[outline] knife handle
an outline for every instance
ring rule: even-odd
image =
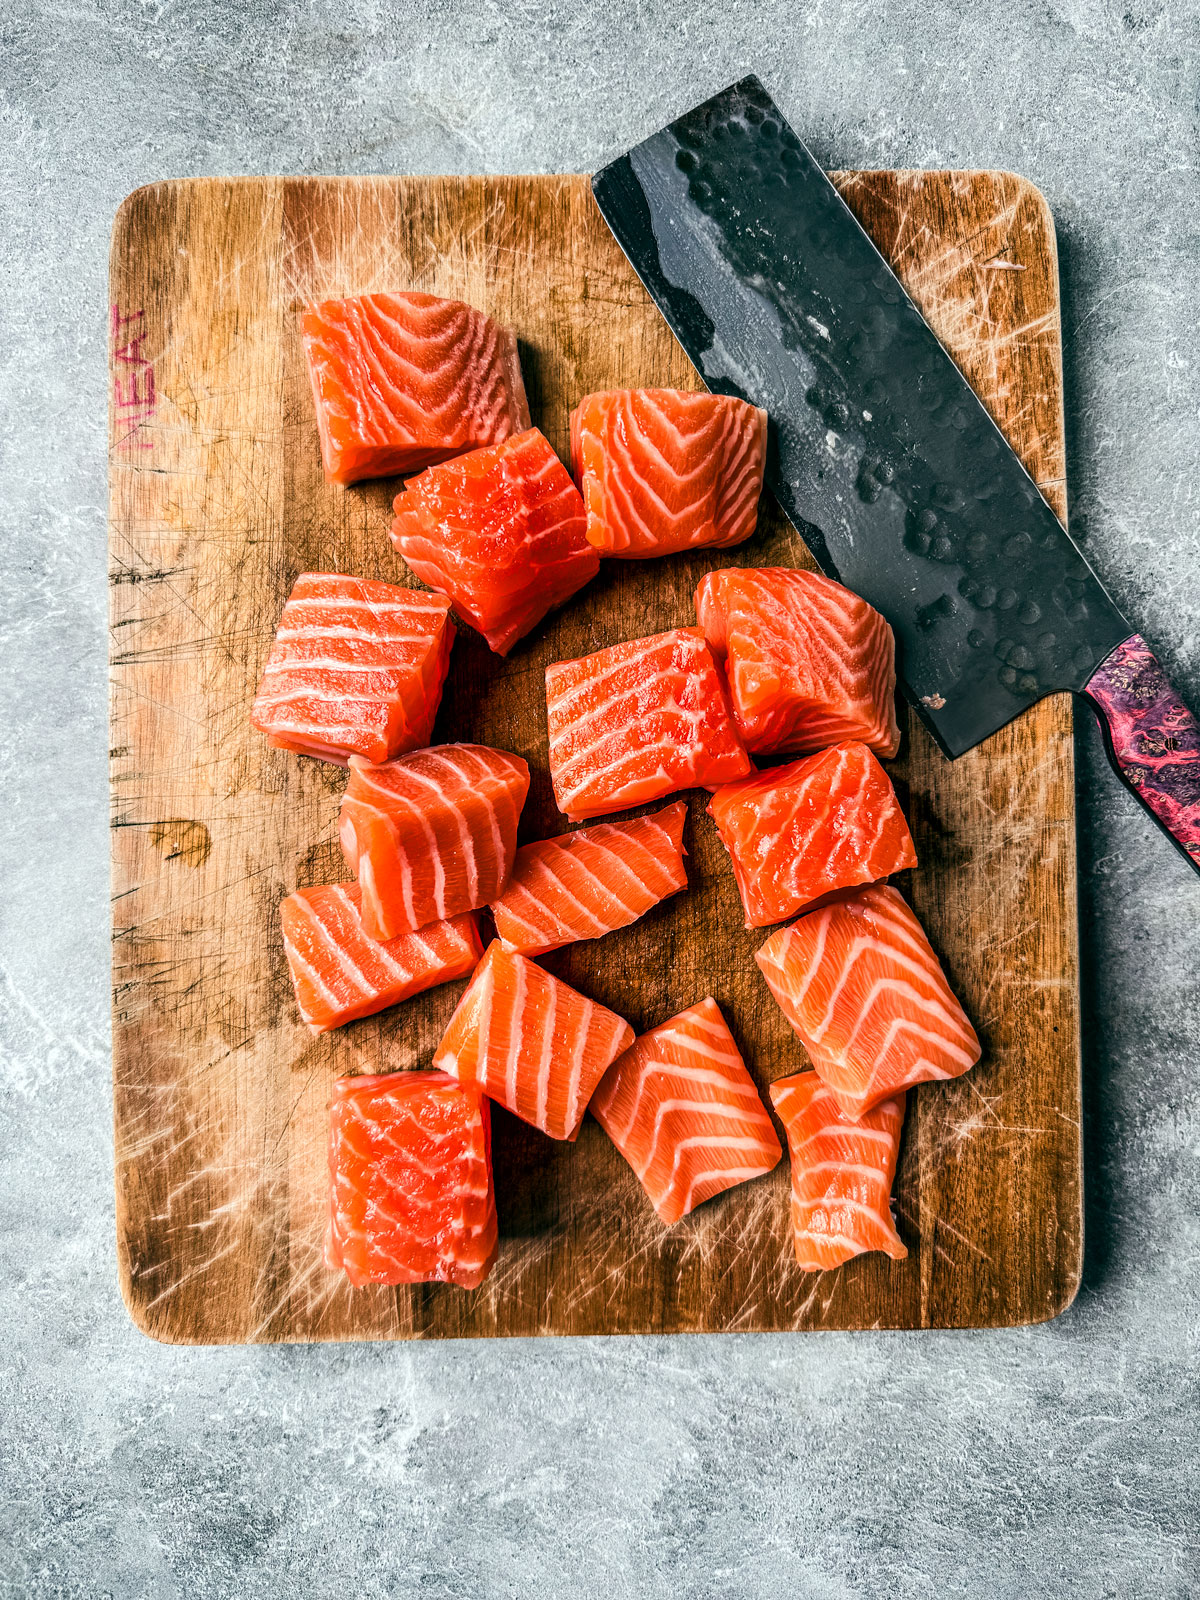
[[[1100,665],[1083,689],[1100,718],[1110,758],[1117,772],[1200,873],[1200,726],[1170,683],[1146,640],[1137,632],[1118,645]]]

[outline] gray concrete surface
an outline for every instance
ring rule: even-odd
[[[0,10],[0,509],[5,542],[0,630],[0,1593],[25,1596],[713,1596],[1179,1597],[1200,1593],[1197,1399],[1200,1314],[1200,885],[1111,778],[1090,728],[1080,734],[1082,851],[1088,1021],[1089,1264],[1078,1303],[1054,1325],[993,1335],[819,1336],[193,1351],[155,1347],[132,1330],[117,1294],[113,1246],[107,1010],[105,725],[105,267],[111,214],[127,190],[159,176],[246,172],[586,170],[752,66],[828,165],[1003,166],[1027,174],[1047,193],[1061,232],[1066,309],[1073,521],[1096,565],[1200,707],[1200,325],[1197,316],[1200,11],[1185,0],[993,0],[993,4],[727,1],[678,6],[517,1],[396,7],[382,0],[183,5],[180,0],[12,0]]]

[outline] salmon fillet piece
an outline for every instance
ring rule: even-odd
[[[703,547],[727,547],[746,541],[755,529],[766,454],[767,413],[739,398],[700,392],[649,389],[599,392],[585,397],[571,414],[572,468],[587,505],[587,538],[605,556],[647,558]]]
[[[710,997],[644,1034],[610,1066],[592,1100],[591,1111],[638,1176],[660,1219],[669,1226],[718,1193],[773,1170],[782,1156],[780,1141],[715,1000]]]
[[[718,789],[708,808],[731,859],[749,928],[778,923],[829,892],[872,882],[918,864],[912,838],[888,776],[865,745],[852,741]]]
[[[377,763],[428,744],[440,702],[454,636],[447,598],[342,574],[301,574],[284,607],[251,713],[251,722],[274,746],[344,765],[352,753]]]
[[[485,1281],[497,1254],[498,1230],[492,1179],[489,1104],[482,1094],[442,1073],[424,1071],[337,1079],[333,1086],[330,1114],[329,1163],[331,1186],[325,1257],[327,1267],[344,1271],[352,1285],[446,1282],[471,1290]]]
[[[646,803],[685,788],[722,785],[753,770],[733,723],[723,685],[699,628],[680,628],[646,638],[623,642],[577,660],[555,663],[546,669],[550,767],[557,807],[574,821]]]
[[[529,769],[524,760],[510,753],[472,744],[449,744],[413,752],[376,768],[355,755],[350,759],[348,784],[340,807],[339,834],[344,855],[362,890],[362,919],[370,937],[382,941],[484,906],[501,894],[513,866],[518,819],[528,791]]]
[[[771,1099],[786,1131],[791,1155],[791,1221],[797,1261],[804,1271],[827,1271],[865,1252],[880,1251],[897,1260],[909,1254],[895,1227],[889,1204],[905,1110],[905,1093],[886,1098],[855,1122],[847,1118],[817,1072],[805,1072],[779,1080],[770,1086]]]
[[[729,568],[706,574],[696,592],[697,618],[715,655],[724,658],[735,720],[748,750],[754,753],[808,753],[845,740],[858,740],[885,759],[896,755],[900,736],[895,707],[896,676],[894,636],[886,620],[858,595],[820,574],[785,568]]]
[[[554,1139],[575,1140],[592,1094],[611,1061],[634,1040],[633,1030],[622,1017],[593,1002],[498,940],[490,943],[433,1057],[433,1066],[478,1089]]]
[[[472,451],[409,480],[395,500],[391,539],[417,578],[449,598],[459,616],[483,635],[492,650],[503,656],[553,608],[559,606],[597,574],[600,559],[585,537],[586,518],[580,494],[545,437],[531,428],[496,445]]]
[[[603,823],[519,847],[507,887],[491,908],[498,935],[508,947],[533,957],[577,941],[594,939],[635,922],[658,902],[687,887],[682,834],[688,806],[682,800],[655,814],[614,823]]]
[[[355,883],[316,886],[298,890],[282,901],[280,909],[284,947],[298,1007],[305,1022],[316,1032],[326,1031],[388,1008],[430,988],[470,974],[483,953],[474,913],[431,923],[386,942],[375,941],[364,927],[361,912],[361,892]]]
[[[856,1120],[896,1092],[926,1081],[956,1078],[981,1058],[980,1043],[916,917],[897,891],[885,885],[855,890],[772,935],[755,955],[768,985],[844,1114]]]
[[[308,307],[302,315],[302,336],[314,399],[325,474],[330,482],[347,485],[364,478],[413,473],[463,452],[500,441],[530,426],[515,333],[466,304],[415,291],[326,301]]]

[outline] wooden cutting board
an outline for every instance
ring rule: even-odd
[[[305,298],[409,287],[467,300],[517,328],[534,420],[565,455],[570,404],[591,389],[701,384],[608,233],[583,178],[167,181],[135,192],[116,218],[111,261],[111,502],[115,1144],[120,1277],[134,1321],[158,1339],[200,1343],[515,1334],[1008,1325],[1050,1318],[1072,1300],[1082,1264],[1080,1078],[1071,707],[1065,696],[1045,702],[956,764],[943,760],[915,720],[892,772],[909,812],[922,865],[902,883],[986,1043],[983,1062],[961,1081],[924,1087],[911,1098],[896,1189],[907,1261],[868,1256],[822,1277],[799,1273],[789,1244],[787,1163],[664,1231],[621,1158],[590,1118],[576,1146],[555,1143],[497,1110],[494,1152],[502,1248],[490,1281],[472,1294],[444,1286],[354,1291],[322,1266],[327,1096],[335,1075],[425,1065],[463,986],[458,983],[324,1038],[309,1034],[293,1007],[277,922],[277,902],[294,887],[346,876],[333,832],[342,771],[267,748],[246,718],[281,605],[298,572],[334,569],[411,582],[386,539],[393,482],[338,489],[324,484],[297,325]],[[1007,173],[839,173],[836,181],[1061,515],[1065,507],[1060,338],[1053,225],[1038,191]],[[435,738],[479,740],[522,753],[535,771],[522,838],[562,831],[547,779],[543,671],[548,662],[693,620],[692,593],[703,570],[728,563],[812,565],[797,533],[767,504],[758,537],[737,551],[604,566],[599,580],[502,662],[460,629]],[[711,992],[721,1004],[760,1087],[804,1065],[804,1054],[759,978],[729,869],[700,795],[693,795],[687,836],[691,888],[627,931],[547,957],[551,970],[645,1029]]]

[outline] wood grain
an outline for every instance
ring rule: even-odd
[[[319,1039],[300,1026],[291,1000],[275,910],[291,887],[345,876],[333,829],[342,773],[267,747],[246,717],[282,602],[299,571],[333,569],[411,582],[385,537],[394,482],[341,490],[324,484],[298,334],[298,308],[307,297],[409,286],[467,300],[517,328],[534,419],[565,455],[570,403],[589,390],[630,385],[701,386],[600,219],[584,178],[197,181],[152,185],[126,200],[114,227],[111,473],[115,1136],[120,1272],[135,1322],[160,1340],[218,1342],[503,1334],[1006,1325],[1047,1319],[1071,1301],[1081,1266],[1080,1103],[1071,706],[1065,696],[1046,701],[957,763],[946,763],[914,722],[894,771],[922,860],[904,886],[986,1042],[983,1062],[966,1078],[913,1095],[896,1189],[907,1262],[868,1257],[819,1278],[796,1270],[787,1231],[787,1164],[664,1230],[600,1127],[589,1119],[577,1146],[558,1145],[497,1111],[495,1146],[502,1252],[489,1283],[470,1295],[446,1286],[354,1291],[321,1265],[327,1096],[335,1075],[425,1064],[462,988],[460,983]],[[1009,174],[869,173],[835,179],[1060,513],[1065,506],[1057,275],[1052,223],[1038,192]],[[797,533],[767,504],[758,537],[738,551],[604,566],[596,583],[501,662],[461,629],[435,737],[483,740],[526,755],[535,772],[522,838],[561,831],[548,783],[542,673],[547,662],[691,620],[693,586],[708,567],[734,562],[812,565]],[[802,1066],[805,1057],[759,978],[724,854],[697,794],[686,831],[691,888],[627,931],[547,957],[549,968],[644,1028],[712,992],[720,1003],[760,1085]]]

